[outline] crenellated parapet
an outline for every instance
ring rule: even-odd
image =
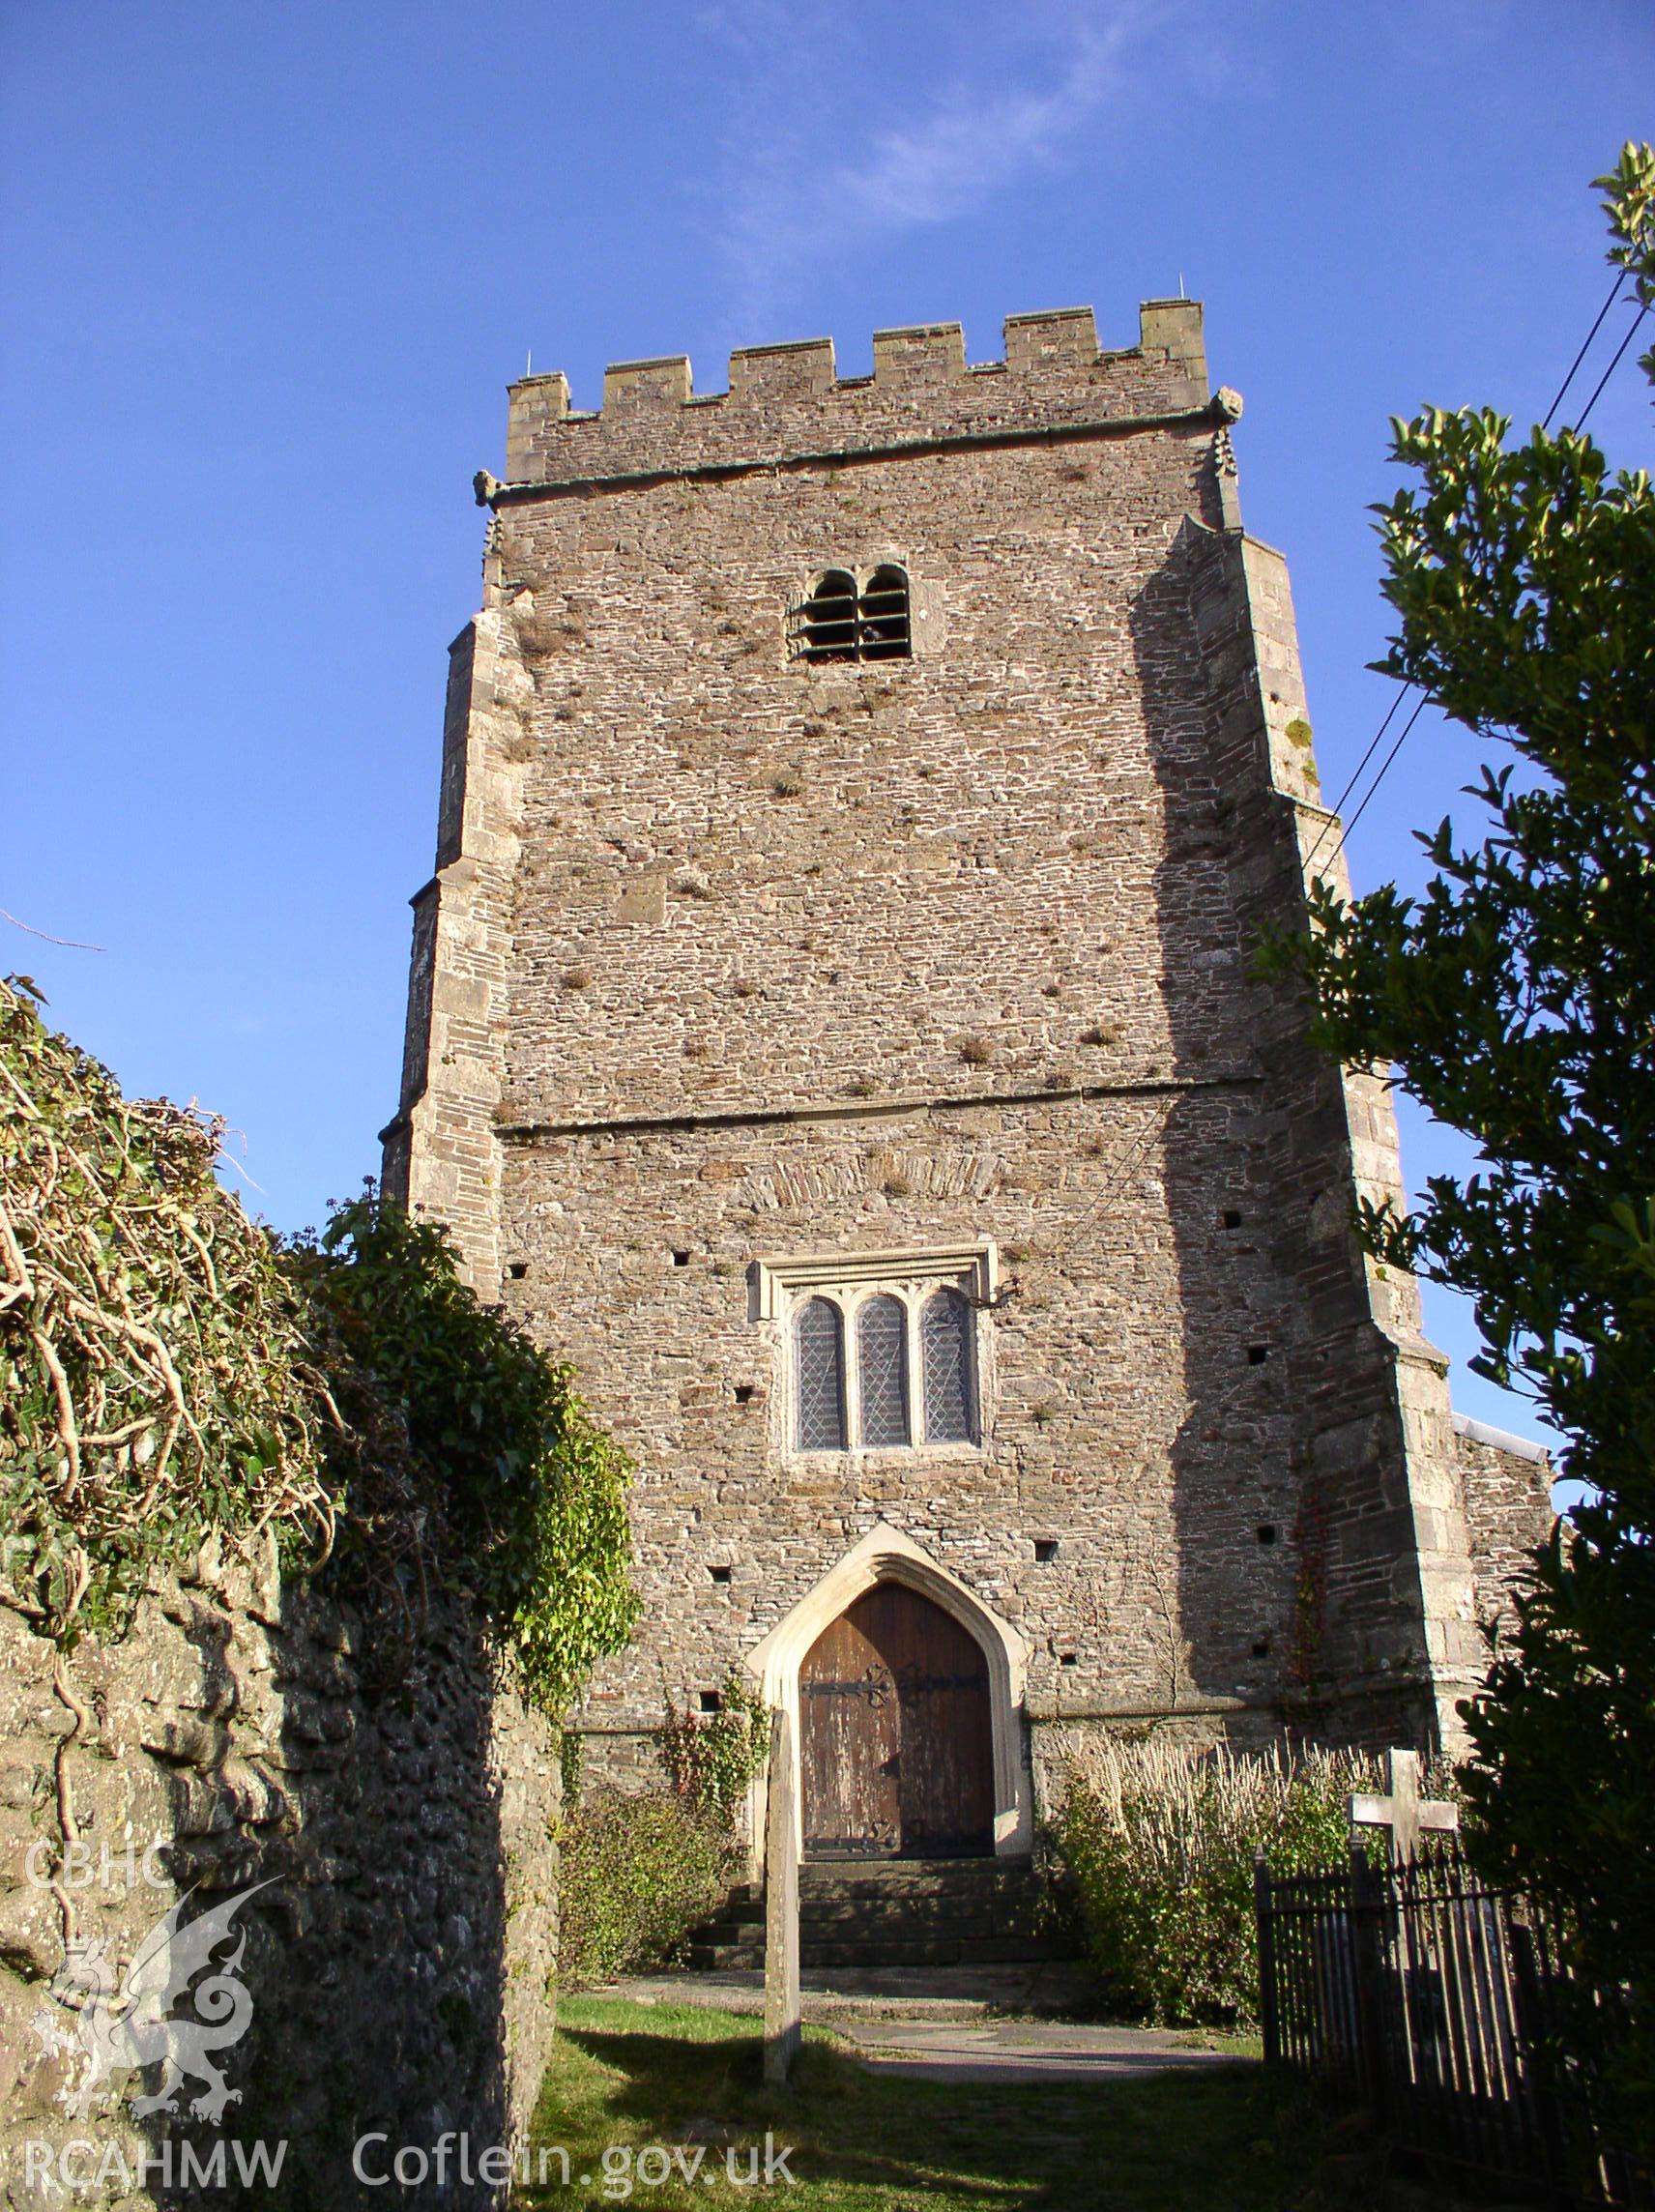
[[[1100,350],[1091,307],[1011,316],[1004,323],[1004,359],[969,364],[960,323],[927,324],[875,333],[872,376],[839,377],[830,337],[740,349],[730,357],[728,390],[698,395],[685,355],[621,363],[606,369],[601,410],[571,410],[567,380],[561,372],[525,378],[511,386],[506,482],[479,475],[479,499],[488,505],[590,481],[847,459],[907,447],[1060,437],[1167,421],[1229,420],[1208,393],[1201,303],[1175,299],[1141,305],[1139,344],[1124,350]]]

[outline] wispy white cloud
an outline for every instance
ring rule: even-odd
[[[731,57],[732,113],[716,186],[715,240],[737,292],[733,306],[744,326],[755,331],[793,305],[812,271],[895,237],[967,218],[1035,173],[1061,169],[1086,129],[1134,85],[1133,48],[1169,12],[1170,0],[1098,0],[1053,9],[1029,0],[997,21],[1015,35],[981,38],[976,67],[899,80],[882,107],[869,94],[877,81],[850,65],[836,72],[829,39],[808,55],[800,45],[798,10],[772,0],[735,0],[702,14],[702,27]],[[936,42],[954,55],[977,28],[971,9],[950,10],[961,36]]]
[[[927,112],[905,124],[878,131],[856,161],[837,172],[832,189],[874,219],[907,228],[953,220],[973,211],[1002,189],[1060,159],[1073,137],[1125,79],[1120,58],[1145,11],[1137,6],[1120,6],[1106,25],[1082,24],[1057,78],[1045,89],[1016,86],[1001,92],[956,83],[931,101]]]

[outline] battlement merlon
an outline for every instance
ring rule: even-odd
[[[1006,318],[1003,361],[968,364],[961,324],[945,322],[875,333],[873,375],[840,379],[830,337],[741,349],[731,355],[726,392],[695,394],[687,356],[613,364],[605,372],[602,409],[570,410],[567,380],[561,372],[527,377],[511,386],[506,483],[482,472],[477,480],[479,503],[492,505],[581,484],[689,473],[718,474],[960,442],[1052,438],[1183,421],[1193,427],[1234,420],[1240,401],[1208,390],[1201,303],[1169,299],[1141,305],[1139,344],[1127,350],[1099,350],[1092,308],[1070,308]]]

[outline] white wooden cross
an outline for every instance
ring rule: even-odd
[[[1456,1832],[1459,1826],[1459,1810],[1452,1802],[1423,1798],[1419,1794],[1419,1756],[1410,1750],[1393,1749],[1386,1753],[1384,1772],[1389,1793],[1353,1793],[1350,1799],[1350,1816],[1353,1833],[1364,1826],[1388,1830],[1388,1848],[1391,1858],[1401,1860],[1416,1855],[1421,1830]]]

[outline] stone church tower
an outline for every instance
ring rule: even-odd
[[[1285,563],[1241,528],[1230,433],[1240,400],[1209,389],[1198,304],[1147,303],[1138,344],[1100,352],[1090,309],[1012,317],[1002,361],[968,365],[958,324],[878,333],[872,377],[839,378],[826,339],[738,352],[726,393],[695,395],[683,358],[612,366],[599,412],[572,411],[562,375],[512,387],[506,480],[478,479],[490,520],[483,609],[451,649],[435,877],[419,894],[401,1111],[385,1135],[388,1189],[450,1224],[471,1278],[579,1368],[582,1390],[639,1464],[632,1506],[644,1615],[635,1645],[595,1679],[582,1714],[590,1769],[623,1777],[642,1764],[666,1699],[710,1710],[734,1666],[798,1715],[807,1848],[927,1853],[1027,1849],[1053,1733],[1165,1717],[1210,1735],[1436,1742],[1451,1734],[1513,1547],[1544,1528],[1545,1461],[1450,1416],[1443,1357],[1421,1338],[1415,1286],[1365,1262],[1351,1232],[1354,1199],[1399,1188],[1396,1127],[1382,1089],[1318,1057],[1293,995],[1251,979],[1248,950],[1263,928],[1303,926],[1305,875],[1338,845],[1314,770]]]

